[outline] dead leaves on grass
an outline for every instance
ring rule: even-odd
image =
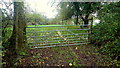
[[[101,54],[94,52],[97,51],[93,48],[91,47],[93,46],[71,46],[69,47],[62,47],[54,48],[56,47],[52,48],[38,49],[34,50],[36,49],[34,49],[30,51],[30,57],[27,57],[20,60],[20,63],[24,65],[26,64],[27,66],[27,64],[33,66],[89,66],[93,65],[94,66],[101,65],[105,66],[105,65],[109,66],[107,65],[112,65],[106,61],[106,60],[104,59],[108,57],[102,57],[102,55],[99,55]],[[32,54],[34,55],[31,55]]]

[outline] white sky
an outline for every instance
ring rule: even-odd
[[[46,18],[54,18],[57,13],[56,9],[55,11],[55,6],[52,6],[51,8],[51,2],[50,4],[51,0],[26,0],[26,1],[28,4],[32,9],[33,10],[37,12],[41,13],[46,16],[48,17]]]
[[[93,25],[95,25],[101,22],[99,21],[101,20],[97,19],[93,21]]]

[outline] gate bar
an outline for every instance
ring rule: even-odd
[[[47,27],[59,27],[72,26],[90,26],[90,24],[86,25],[88,24],[83,24],[85,25],[57,25],[53,26],[55,25],[49,25],[51,26],[47,25],[38,26],[30,27],[25,27],[28,28],[34,28]]]
[[[71,29],[67,30],[68,29],[64,30],[57,30],[45,31],[38,31],[30,32],[32,31],[26,33],[30,33],[39,32],[50,32],[55,31],[53,32],[58,31],[68,31],[79,30],[92,30],[90,29]]]
[[[38,47],[32,46],[34,47],[29,46],[34,49],[35,48],[43,48],[54,47],[65,46],[71,46],[78,45],[89,44],[87,43],[80,43],[78,44],[72,44],[64,45],[60,45],[48,46]]]

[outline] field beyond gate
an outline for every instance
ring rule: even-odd
[[[77,26],[75,25],[39,25],[35,26],[30,26],[26,28],[27,32],[27,41],[30,48],[44,48],[48,47],[63,46],[71,46],[76,45],[87,44],[89,43],[88,38],[88,34],[90,34],[89,32],[90,28],[85,28],[81,25],[82,26],[78,25]]]

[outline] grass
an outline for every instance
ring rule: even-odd
[[[27,30],[28,44],[31,46],[38,46],[36,47],[40,46],[38,47],[43,46],[50,46],[54,44],[57,45],[65,45],[70,43],[73,44],[77,44],[77,42],[81,41],[86,43],[87,39],[86,40],[82,38],[85,38],[85,37],[80,38],[82,37],[78,37],[81,36],[86,36],[86,37],[89,35],[84,35],[79,33],[88,33],[88,31],[86,30],[78,30],[81,28],[78,26],[68,26],[62,25],[64,26],[60,25],[45,25],[45,27],[44,25],[40,25],[34,26],[35,25],[32,25],[28,26]],[[36,28],[29,28],[31,27],[38,27]],[[44,26],[43,28],[42,26]],[[55,27],[52,27],[53,26]]]

